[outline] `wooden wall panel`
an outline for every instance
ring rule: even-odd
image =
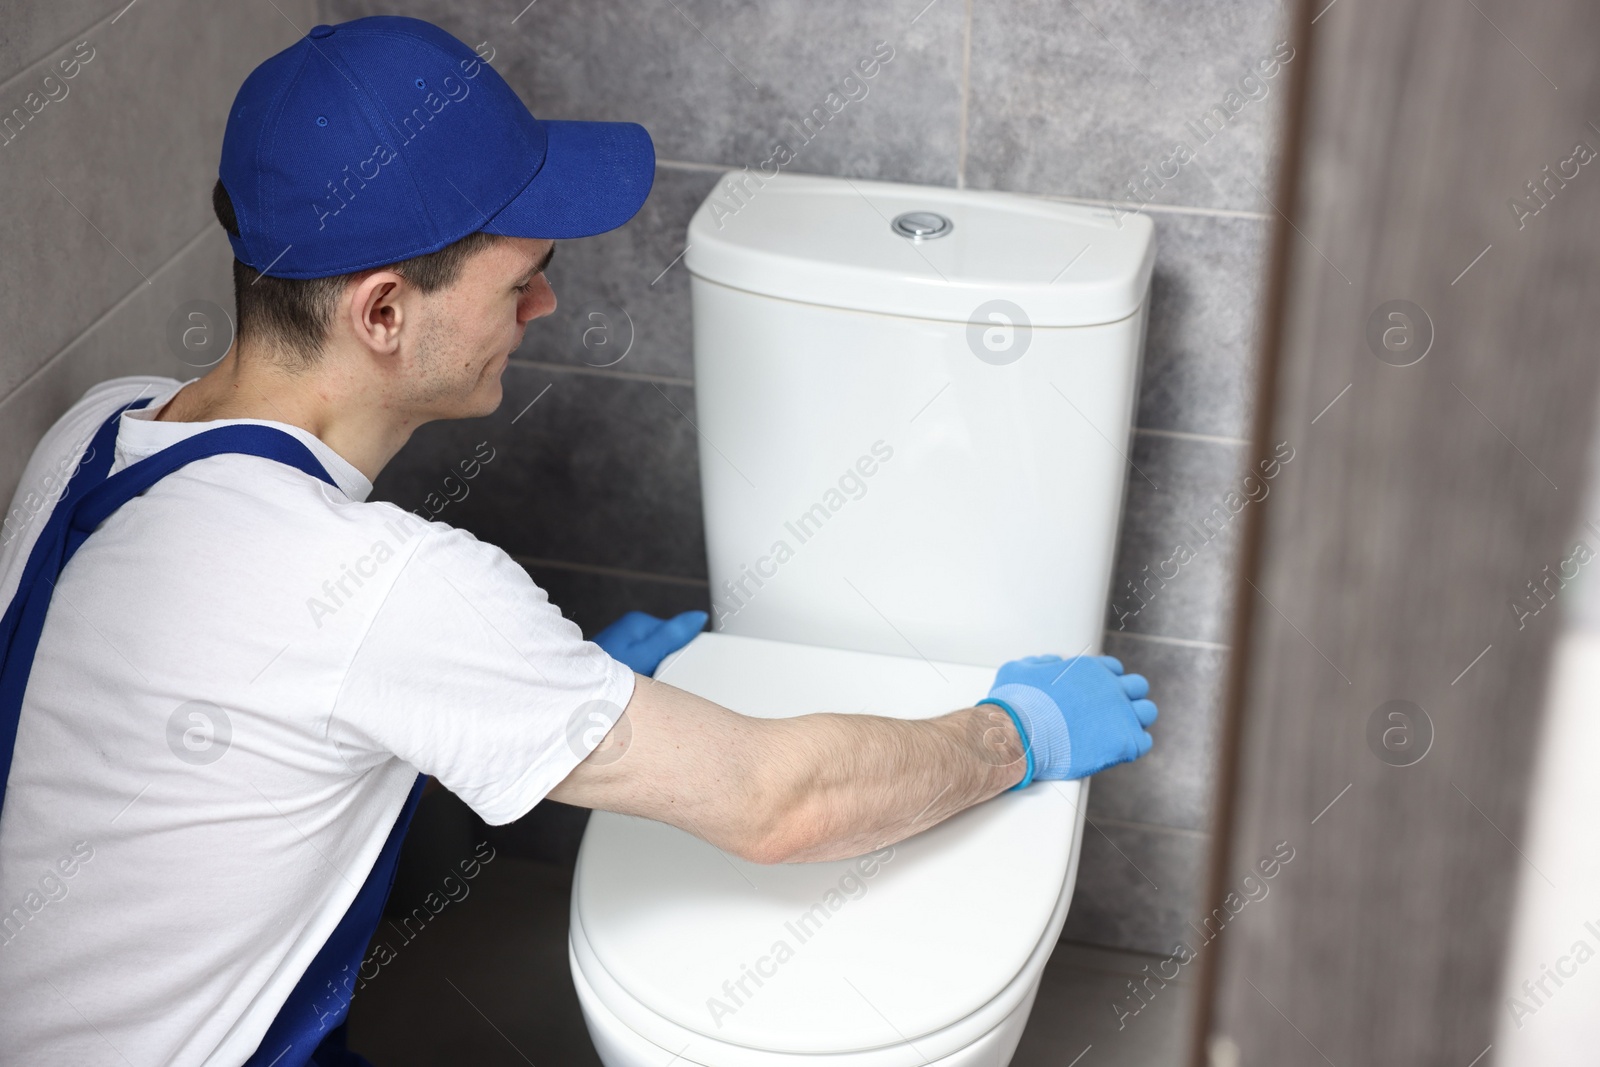
[[[1209,904],[1220,906],[1279,841],[1295,849],[1263,900],[1243,906],[1200,956],[1203,980],[1194,1063],[1261,1065],[1489,1065],[1500,969],[1520,857],[1518,845],[1545,668],[1558,620],[1544,600],[1558,600],[1573,559],[1585,455],[1600,385],[1600,67],[1600,8],[1591,0],[1313,0],[1297,16],[1302,65],[1292,101],[1263,359],[1265,369],[1254,449],[1261,459],[1284,441],[1296,454],[1247,532],[1234,673]],[[1368,345],[1369,320],[1393,301],[1408,301],[1413,348],[1404,346],[1406,320],[1386,320],[1391,347]],[[1422,732],[1417,712],[1369,732],[1369,720],[1405,706],[1421,707],[1431,725],[1431,746],[1406,750],[1405,727]]]

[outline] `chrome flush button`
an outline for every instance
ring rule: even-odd
[[[917,241],[931,240],[945,236],[953,229],[953,223],[946,217],[936,213],[927,211],[914,211],[899,215],[892,222],[892,228],[896,234]]]

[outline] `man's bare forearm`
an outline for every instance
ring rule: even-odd
[[[778,720],[746,717],[667,684],[640,677],[626,713],[598,748],[549,794],[555,800],[666,821],[734,854],[761,863],[813,861],[854,856],[899,841],[1020,782],[1025,766],[1021,741],[1007,713],[993,706],[970,708],[928,720],[903,720],[864,715],[818,714]]]
[[[874,716],[825,714],[769,721],[784,748],[796,753],[795,775],[775,849],[787,863],[853,857],[909,837],[1016,784],[1024,776],[1025,760],[1022,745],[1008,714],[993,706],[980,706],[925,720],[901,720]]]

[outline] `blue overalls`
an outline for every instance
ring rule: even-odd
[[[25,565],[15,597],[0,620],[0,800],[3,804],[25,690],[57,577],[86,538],[122,504],[145,491],[164,476],[196,460],[220,454],[243,453],[285,463],[334,486],[338,485],[302,442],[282,430],[262,425],[231,425],[200,432],[147,457],[108,477],[121,413],[150,403],[146,398],[119,409],[98,430],[66,490],[44,524]],[[392,886],[401,844],[419,800],[425,777],[419,776],[369,876],[337,926],[300,979],[245,1067],[370,1067],[367,1061],[344,1047],[350,983],[339,978],[357,973]],[[326,995],[333,992],[337,1010],[326,1011]]]

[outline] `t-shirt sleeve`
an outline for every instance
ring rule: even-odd
[[[634,673],[583,637],[508,554],[452,527],[434,523],[400,572],[352,659],[332,712],[330,734],[352,767],[395,756],[439,780],[493,826],[509,822],[526,813],[571,771],[605,736],[596,723],[614,723],[633,695]]]

